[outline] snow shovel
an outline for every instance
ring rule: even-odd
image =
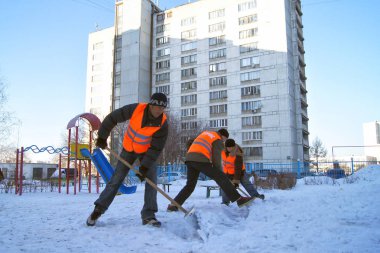
[[[184,208],[177,202],[168,195],[160,188],[153,182],[149,179],[150,178],[145,177],[146,182],[159,192],[166,198],[174,205],[180,210],[184,213],[185,213],[185,217],[192,215],[195,211],[195,209],[193,206],[190,211],[188,211]],[[137,174],[142,175],[139,171],[134,168],[126,161],[122,158],[114,151],[106,147],[106,151],[107,150],[115,157],[125,165],[135,172]]]
[[[244,195],[247,197],[251,197],[249,194],[244,191],[239,187],[236,187],[236,189],[240,191],[242,194],[243,192],[243,196]]]

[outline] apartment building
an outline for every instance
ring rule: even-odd
[[[380,123],[379,121],[375,121],[373,122],[368,122],[363,124],[363,130],[364,150],[366,156],[375,157],[379,162],[380,160]]]
[[[112,107],[116,108],[132,102],[147,101],[152,92],[165,92],[169,99],[168,112],[181,120],[181,133],[204,127],[215,129],[226,127],[232,136],[243,148],[246,162],[274,162],[309,161],[308,125],[305,66],[303,41],[301,4],[299,0],[200,0],[162,11],[152,2],[148,0],[116,1],[114,56],[114,70],[108,75],[113,77]]]

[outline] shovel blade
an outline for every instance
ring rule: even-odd
[[[192,206],[188,212],[187,210],[187,214],[186,212],[184,217],[192,216],[195,212],[195,206]]]

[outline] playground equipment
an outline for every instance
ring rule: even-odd
[[[114,170],[106,158],[101,150],[97,148],[95,149],[94,150],[92,156],[89,150],[85,148],[83,148],[79,150],[83,156],[91,158],[92,161],[100,174],[105,182],[106,182],[107,184],[114,172]],[[124,194],[128,194],[135,193],[136,191],[137,186],[136,185],[132,186],[128,186],[124,184],[122,184],[119,189],[119,193],[120,192]]]
[[[51,146],[44,147],[40,149],[36,145],[32,145],[26,148],[22,147],[20,148],[22,149],[17,149],[16,152],[16,158],[15,179],[15,193],[20,195],[21,196],[22,195],[23,179],[23,156],[24,152],[26,152],[30,150],[34,153],[39,153],[47,151],[50,154],[59,154],[59,162],[58,166],[59,172],[59,178],[61,178],[61,170],[62,154],[68,154],[69,151],[67,147],[59,148],[55,148]],[[59,190],[60,192],[60,188],[59,186]]]
[[[50,154],[59,154],[58,175],[58,190],[61,194],[61,189],[62,169],[62,162],[66,159],[66,164],[67,172],[74,171],[74,173],[66,173],[66,193],[69,194],[70,184],[71,178],[73,182],[74,194],[77,194],[77,186],[80,192],[81,191],[82,183],[82,171],[88,179],[88,192],[91,193],[92,166],[91,161],[94,163],[96,170],[96,192],[99,193],[99,171],[105,182],[108,182],[114,171],[106,158],[99,149],[95,149],[93,155],[91,155],[93,138],[93,132],[99,130],[101,123],[99,119],[96,115],[89,113],[84,113],[78,115],[71,119],[67,125],[68,133],[68,143],[67,147],[59,148],[55,148],[51,146],[39,148],[35,145],[26,148],[22,147],[16,151],[15,190],[16,194],[22,195],[23,173],[23,154],[29,150],[35,153],[45,152],[46,151]],[[136,192],[136,185],[130,186],[122,185],[119,192],[128,194]],[[79,127],[84,125],[88,127],[88,135],[82,131],[82,143],[79,143]],[[75,128],[75,134],[72,140],[72,129]]]

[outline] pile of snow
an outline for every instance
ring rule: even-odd
[[[188,252],[349,252],[378,252],[380,245],[380,165],[364,168],[351,176],[359,179],[350,181],[343,179],[336,180],[339,184],[306,185],[301,178],[292,190],[258,190],[266,195],[266,201],[256,200],[250,207],[238,208],[235,203],[227,207],[220,204],[221,200],[217,191],[211,191],[211,198],[206,198],[206,188],[197,186],[192,196],[184,203],[184,208],[189,209],[194,205],[197,209],[194,216],[184,218],[182,213],[169,213],[165,210],[169,202],[158,193],[159,210],[156,217],[163,223],[161,228],[141,226],[140,211],[143,204],[144,185],[139,185],[135,194],[117,196],[108,211],[99,220],[95,227],[87,227],[84,222],[93,209],[93,203],[99,195],[82,192],[76,195],[61,193],[29,193],[18,196],[11,194],[0,194],[0,238],[1,252]],[[185,180],[176,180],[170,187],[169,196],[174,197],[185,184]],[[214,181],[206,182],[199,181],[198,186],[205,183],[213,185]]]

